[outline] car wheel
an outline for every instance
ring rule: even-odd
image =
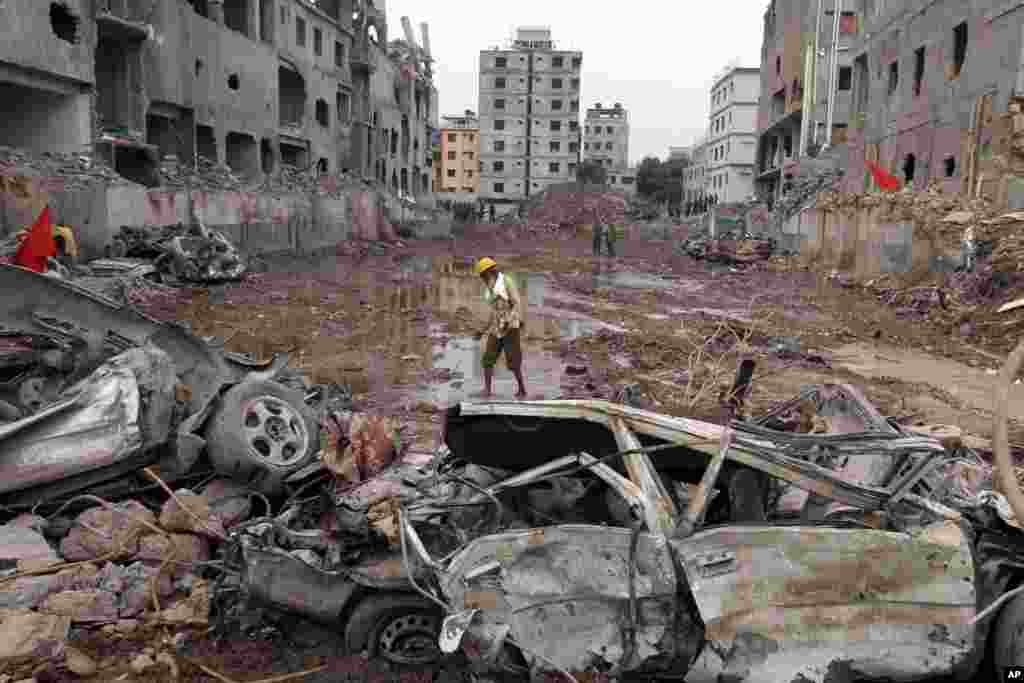
[[[319,427],[312,410],[307,407],[301,394],[273,381],[265,380],[250,380],[234,386],[221,399],[219,408],[206,433],[209,457],[216,470],[268,495],[278,494],[286,477],[307,465],[319,448]]]
[[[381,660],[395,668],[421,671],[439,666],[442,660],[442,654],[438,643],[442,620],[442,612],[436,604],[417,594],[373,594],[358,604],[346,622],[344,636],[345,644],[349,653],[356,654],[366,652],[370,660]]]
[[[997,672],[1002,671],[1004,667],[1024,665],[1024,595],[1018,595],[1009,601],[1001,610],[994,626],[993,635],[993,662]]]

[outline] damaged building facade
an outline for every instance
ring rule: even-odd
[[[771,0],[765,13],[760,73],[760,98],[757,120],[758,142],[756,173],[756,187],[760,195],[770,201],[779,198],[792,183],[802,159],[818,156],[820,150],[841,144],[846,141],[852,95],[852,60],[850,48],[862,33],[863,4],[862,0]]]
[[[480,163],[480,198],[489,204],[516,204],[541,193],[550,185],[561,184],[573,179],[580,159],[580,80],[582,53],[578,51],[558,50],[548,28],[521,27],[510,47],[481,50],[479,75]]]
[[[388,44],[385,10],[369,0],[67,0],[58,2],[14,0],[0,4],[0,89],[7,95],[0,144],[34,151],[91,154],[103,160],[125,178],[153,188],[162,184],[161,163],[174,159],[188,166],[203,163],[230,171],[247,184],[256,185],[288,168],[312,175],[352,174],[389,181],[389,188],[407,187],[410,194],[430,196],[428,140],[436,108],[427,47]]]
[[[1019,127],[1012,117],[998,117],[1008,110],[1012,96],[1024,92],[1024,9],[1020,3],[992,0],[965,3],[948,0],[900,4],[866,0],[860,3],[864,26],[851,48],[854,99],[844,190],[860,192],[872,187],[865,160],[874,161],[913,187],[922,188],[932,181],[938,181],[946,191],[983,192],[994,199],[1002,193],[1024,191],[1022,179],[993,170],[986,174],[985,164],[1008,152],[1009,140]],[[1009,183],[1010,187],[995,187],[1001,181]]]

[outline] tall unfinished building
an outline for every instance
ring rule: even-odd
[[[436,95],[431,73],[425,24],[420,47],[404,17],[405,39],[389,42],[382,0],[314,0],[6,0],[0,6],[0,144],[36,152],[94,153],[126,178],[150,186],[161,185],[160,161],[171,155],[190,166],[201,156],[231,171],[248,183],[278,177],[285,165],[311,176],[347,171],[386,183],[391,190],[429,196],[432,159],[430,139],[437,122]]]
[[[488,204],[516,204],[543,191],[549,185],[566,182],[574,177],[580,154],[579,94],[582,53],[578,51],[557,50],[548,28],[520,27],[509,47],[480,51],[479,117],[480,121],[480,198]]]

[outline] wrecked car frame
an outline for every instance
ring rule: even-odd
[[[96,483],[106,468],[110,477],[121,476],[127,467],[138,468],[138,458],[152,462],[162,455],[178,474],[192,468],[207,445],[203,425],[222,408],[224,390],[234,386],[268,383],[281,375],[289,360],[283,354],[260,364],[240,355],[229,353],[188,332],[182,325],[160,322],[84,288],[13,266],[0,265],[0,290],[5,298],[0,306],[0,334],[40,337],[74,362],[39,407],[11,424],[4,425],[0,434],[0,466],[9,472],[0,490],[7,505],[39,500],[40,488],[52,483],[61,494]],[[164,380],[159,391],[145,391],[144,400],[133,399],[126,410],[141,413],[144,439],[136,443],[97,443],[95,457],[73,462],[51,453],[47,458],[53,467],[47,475],[29,476],[25,464],[39,461],[32,453],[36,446],[18,440],[17,433],[31,426],[33,430],[50,430],[51,437],[66,441],[93,422],[114,419],[111,413],[101,414],[84,399],[64,394],[115,356],[134,349],[152,349],[160,354],[173,378],[169,392]],[[91,462],[95,470],[78,482],[66,472],[84,473]],[[295,463],[295,469],[307,463],[312,451]],[[85,387],[86,393],[97,390],[95,381]],[[108,393],[116,390],[108,383]]]
[[[727,427],[662,415],[600,401],[558,401],[463,403],[449,416],[446,440],[454,455],[474,462],[502,460],[514,451],[530,454],[529,436],[541,434],[552,445],[560,441],[547,426],[565,424],[595,453],[595,430],[584,434],[585,423],[604,431],[606,450],[624,452],[622,472],[632,520],[620,515],[616,526],[560,523],[505,530],[472,539],[453,553],[431,551],[423,502],[402,507],[402,546],[411,565],[430,570],[432,579],[415,583],[425,596],[444,605],[448,616],[440,638],[446,652],[461,647],[479,671],[580,673],[585,671],[669,675],[692,681],[738,680],[821,681],[837,665],[861,677],[901,680],[977,670],[987,629],[974,618],[984,606],[976,581],[972,545],[960,512],[926,497],[927,477],[950,457],[936,440],[903,434],[880,416],[852,386],[816,388],[819,407],[833,406],[830,434],[789,434],[738,421]],[[668,481],[679,475],[700,486],[721,487],[729,498],[744,490],[732,484],[752,472],[809,493],[796,521],[775,509],[756,519],[729,520],[687,529],[680,510],[693,506]],[[596,460],[585,453],[518,474],[516,485],[549,479],[562,468],[589,469]],[[473,456],[473,423],[493,441],[494,425],[512,424],[500,453]],[[714,481],[701,481],[729,431],[725,453],[728,463]],[[480,499],[498,495],[501,485],[480,492]],[[682,459],[701,462],[696,469],[683,466]],[[523,456],[533,464],[542,454]]]

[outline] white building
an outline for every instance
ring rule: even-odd
[[[556,49],[549,28],[521,27],[509,47],[481,50],[479,75],[480,163],[480,199],[493,204],[515,204],[541,193],[549,185],[567,182],[574,178],[580,158],[579,94],[582,52]]]
[[[730,67],[717,78],[710,92],[710,106],[708,136],[705,149],[706,179],[704,189],[708,194],[717,198],[718,203],[731,203],[745,201],[754,194],[755,167],[757,155],[757,118],[760,89],[760,69],[754,68]]]
[[[707,159],[708,141],[705,136],[693,145],[685,149],[691,160],[691,164],[683,170],[683,191],[682,200],[684,204],[697,201],[707,194]]]

